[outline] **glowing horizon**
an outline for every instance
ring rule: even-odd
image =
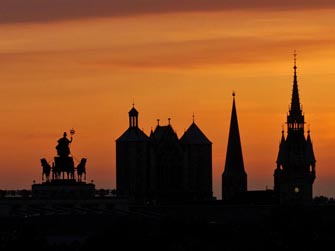
[[[232,101],[231,92],[236,91],[236,102],[245,168],[248,175],[248,190],[272,188],[274,172],[282,126],[285,122],[290,102],[293,79],[293,51],[297,50],[298,79],[300,99],[307,123],[310,127],[316,159],[316,179],[314,185],[314,194],[335,197],[335,169],[331,169],[335,154],[335,118],[334,87],[335,73],[332,67],[335,58],[334,5],[325,1],[316,6],[309,1],[306,8],[295,7],[285,1],[279,6],[261,6],[261,1],[255,1],[255,8],[242,8],[244,1],[229,7],[220,5],[219,1],[211,0],[203,10],[198,6],[183,8],[174,1],[165,12],[163,8],[143,8],[138,14],[129,9],[123,15],[91,13],[81,12],[73,15],[60,9],[51,13],[53,20],[37,15],[34,8],[27,9],[29,20],[22,20],[15,14],[4,21],[0,17],[0,64],[1,144],[0,189],[30,188],[32,181],[41,182],[41,168],[39,160],[44,157],[50,161],[56,155],[56,140],[73,127],[77,130],[70,150],[76,158],[87,157],[87,181],[93,180],[98,188],[115,188],[115,141],[128,127],[128,113],[134,99],[136,108],[139,112],[139,126],[147,135],[156,124],[159,117],[164,125],[168,117],[179,138],[191,123],[193,112],[198,126],[213,143],[213,194],[220,199],[221,176],[224,166]],[[97,9],[105,7],[105,1],[100,0]],[[20,8],[18,14],[26,11]]]

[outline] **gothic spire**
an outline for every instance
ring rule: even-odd
[[[244,167],[242,151],[239,130],[237,115],[235,101],[235,93],[233,93],[233,101],[231,117],[228,142],[226,157],[225,170],[225,172],[239,172],[243,171],[244,173]]]
[[[283,129],[277,160],[277,166],[274,172],[274,191],[278,196],[280,203],[308,203],[312,202],[313,196],[313,183],[315,179],[315,157],[309,131],[306,140],[304,133],[304,123],[305,125],[304,115],[301,108],[299,97],[297,75],[296,53],[294,53],[294,75],[292,95],[291,105],[287,119],[287,135],[285,140]]]
[[[233,101],[231,117],[229,133],[227,150],[226,155],[226,159],[224,171],[222,175],[222,199],[227,201],[236,199],[240,196],[247,191],[247,175],[244,168],[242,150],[239,131],[237,115],[235,101],[235,93],[233,93]]]
[[[297,73],[296,57],[297,55],[295,51],[294,53],[294,77],[292,95],[291,106],[290,110],[290,114],[295,115],[300,115],[302,112],[300,104],[299,92],[298,88]]]
[[[294,74],[293,87],[292,94],[291,105],[288,116],[287,117],[288,133],[290,134],[292,132],[296,132],[298,131],[303,133],[304,131],[304,116],[301,108],[299,94],[297,77],[296,52],[294,54]]]

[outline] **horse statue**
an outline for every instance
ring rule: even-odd
[[[87,159],[86,158],[82,158],[80,162],[77,166],[77,170],[78,182],[81,182],[82,180],[82,176],[84,173],[84,180],[86,180],[86,163]]]
[[[59,170],[58,166],[55,165],[55,162],[52,162],[52,178],[53,180],[61,178],[60,177],[60,168]]]
[[[64,175],[66,172],[67,176],[67,179],[74,179],[74,165],[73,158],[69,156],[67,157],[60,157],[58,156],[54,158],[53,173],[54,179],[65,179]]]
[[[39,161],[41,161],[42,169],[43,170],[42,173],[42,181],[44,181],[44,176],[47,183],[48,182],[49,182],[50,173],[51,171],[51,167],[50,165],[45,158],[43,158]]]

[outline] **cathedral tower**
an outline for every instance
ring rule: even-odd
[[[182,199],[184,196],[184,190],[183,183],[184,185],[183,166],[183,152],[176,133],[172,127],[169,120],[168,125],[162,126],[158,124],[154,131],[150,134],[150,162],[151,170],[150,174],[152,198],[163,201],[170,201]]]
[[[129,127],[116,141],[116,184],[118,196],[130,199],[142,200],[147,198],[148,194],[148,190],[149,182],[148,184],[149,162],[149,138],[138,126],[138,113],[133,104],[133,106],[129,112]]]
[[[196,124],[193,118],[193,122],[189,128],[185,132],[180,141],[182,145],[184,150],[185,160],[184,168],[185,182],[186,192],[189,197],[194,200],[212,200],[212,143],[205,135]]]
[[[307,133],[307,139],[305,136],[305,122],[303,113],[300,102],[297,77],[296,55],[295,53],[294,64],[294,74],[292,96],[290,108],[287,118],[287,135],[286,139],[283,131],[277,159],[277,167],[274,173],[274,190],[278,195],[282,204],[283,203],[302,202],[302,203],[311,202],[313,197],[312,188],[315,177],[315,163],[316,163],[309,129]]]
[[[231,118],[227,150],[226,157],[225,167],[224,171],[222,175],[222,200],[232,200],[237,197],[242,193],[247,192],[247,175],[244,168],[242,150],[239,131],[237,115],[235,101],[235,93],[233,93],[233,101]]]

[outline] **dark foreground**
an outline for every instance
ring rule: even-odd
[[[2,210],[6,205],[10,205],[10,210],[0,218],[0,250],[72,250],[156,250],[160,251],[171,250],[271,250],[324,250],[328,247],[334,247],[335,229],[335,205],[288,206],[254,205],[225,205],[218,203],[161,205],[157,206],[147,206],[120,204],[107,200],[101,201],[88,201],[80,205],[68,202],[43,204],[31,203],[27,207],[25,203],[1,202]]]

